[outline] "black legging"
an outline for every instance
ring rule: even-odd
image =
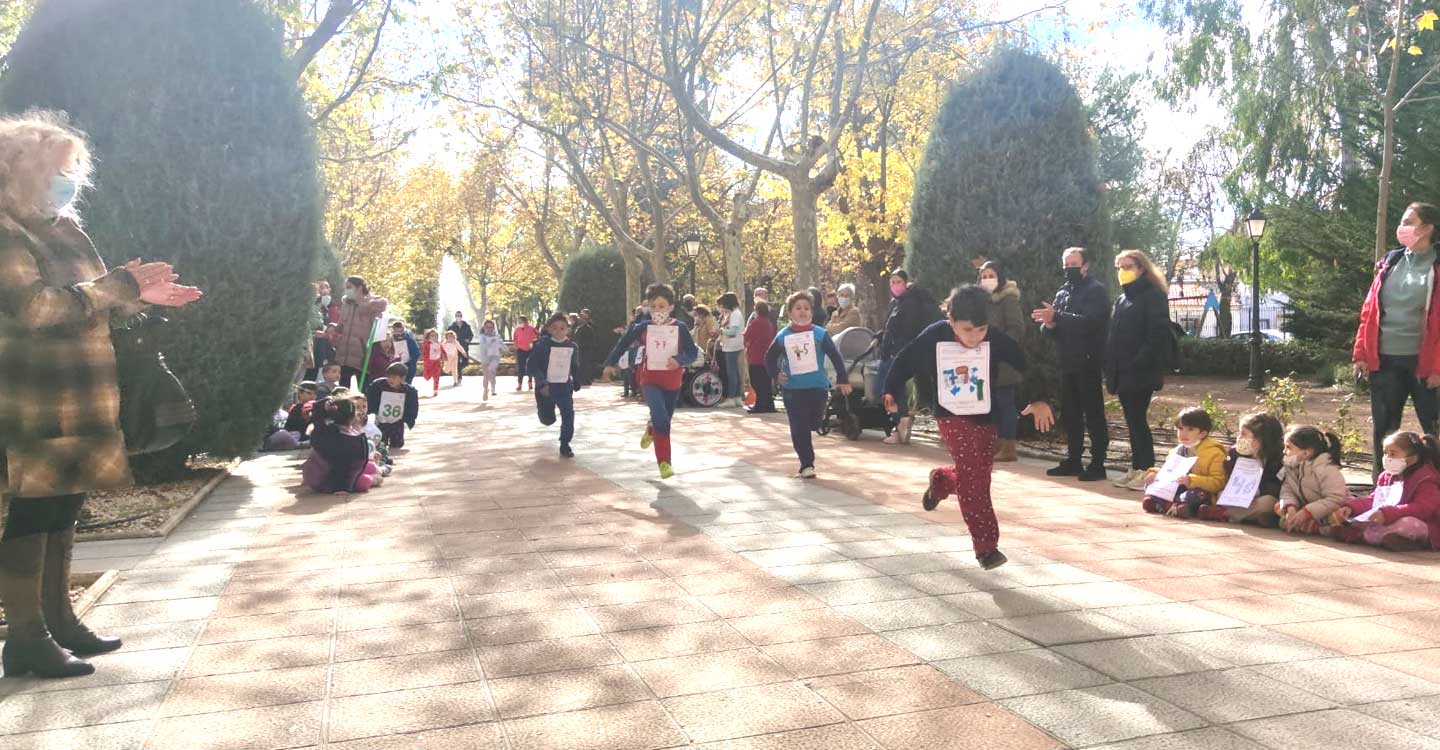
[[[1150,390],[1137,390],[1135,391],[1122,391],[1117,394],[1123,411],[1130,437],[1132,456],[1132,469],[1141,470],[1153,468],[1156,463],[1152,431],[1148,419],[1148,411],[1154,392]]]
[[[2,540],[8,540],[36,534],[64,531],[75,525],[86,496],[82,494],[40,498],[12,498],[9,503],[9,509]]]

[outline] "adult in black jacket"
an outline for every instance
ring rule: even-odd
[[[1083,481],[1100,481],[1106,479],[1105,460],[1109,439],[1104,410],[1102,365],[1111,306],[1105,286],[1092,277],[1088,253],[1084,248],[1073,247],[1064,251],[1062,258],[1067,281],[1056,294],[1053,305],[1047,304],[1032,313],[1032,319],[1043,326],[1043,330],[1057,341],[1061,374],[1061,410],[1067,438],[1068,456],[1058,466],[1047,471],[1048,476],[1078,476]],[[1087,430],[1090,436],[1092,460],[1088,468],[1083,465],[1084,439]]]
[[[1114,484],[1118,487],[1142,490],[1147,470],[1155,466],[1154,444],[1148,417],[1148,409],[1154,394],[1163,387],[1165,370],[1169,367],[1171,342],[1170,321],[1165,280],[1145,253],[1138,250],[1125,250],[1114,261],[1123,293],[1114,303],[1104,361],[1105,380],[1110,393],[1118,396],[1126,420],[1132,451],[1132,470]]]
[[[587,386],[591,384],[596,374],[596,367],[600,362],[595,353],[600,351],[599,334],[593,323],[590,310],[586,308],[581,310],[579,314],[579,324],[574,328],[571,337],[579,348],[580,354],[578,384]]]
[[[890,287],[892,298],[886,318],[879,347],[880,363],[878,374],[880,383],[885,383],[899,353],[929,325],[941,319],[942,315],[934,300],[923,288],[911,283],[907,272],[897,268],[890,277]],[[898,399],[898,410],[892,416],[896,425],[894,432],[883,441],[888,444],[899,444],[908,443],[912,419],[909,415],[907,399]]]
[[[447,330],[455,333],[460,345],[460,357],[459,370],[463,371],[464,367],[468,365],[470,360],[469,354],[474,335],[472,328],[464,319],[462,311],[456,310],[454,320]],[[457,384],[464,375],[457,371]]]

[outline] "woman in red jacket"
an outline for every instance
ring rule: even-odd
[[[749,414],[775,413],[773,382],[765,364],[766,353],[776,338],[777,330],[769,315],[770,309],[767,302],[756,302],[755,313],[743,332],[744,348],[746,355],[750,380],[755,396],[754,404],[749,410]]]
[[[1389,252],[1377,266],[1376,275],[1362,308],[1352,356],[1357,379],[1369,378],[1373,421],[1374,475],[1380,474],[1384,439],[1399,428],[1406,402],[1413,397],[1419,422],[1425,434],[1435,434],[1440,407],[1435,389],[1440,387],[1440,304],[1436,304],[1440,288],[1436,283],[1437,254],[1433,245],[1436,225],[1440,223],[1440,208],[1424,203],[1412,203],[1406,210],[1395,235],[1403,247]]]

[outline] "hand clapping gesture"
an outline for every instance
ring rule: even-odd
[[[180,278],[174,273],[172,264],[161,262],[142,263],[138,258],[126,264],[125,268],[136,281],[142,301],[151,304],[172,307],[182,307],[198,300],[204,295],[199,288],[174,283]]]

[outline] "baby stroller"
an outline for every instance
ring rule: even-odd
[[[882,429],[888,436],[893,429],[893,424],[882,403],[883,385],[879,380],[878,336],[872,331],[861,326],[844,330],[833,338],[846,366],[843,378],[831,371],[832,381],[836,383],[849,382],[853,390],[847,398],[837,390],[832,390],[827,410],[817,431],[827,435],[833,425],[837,425],[848,440],[858,440],[865,429]]]

